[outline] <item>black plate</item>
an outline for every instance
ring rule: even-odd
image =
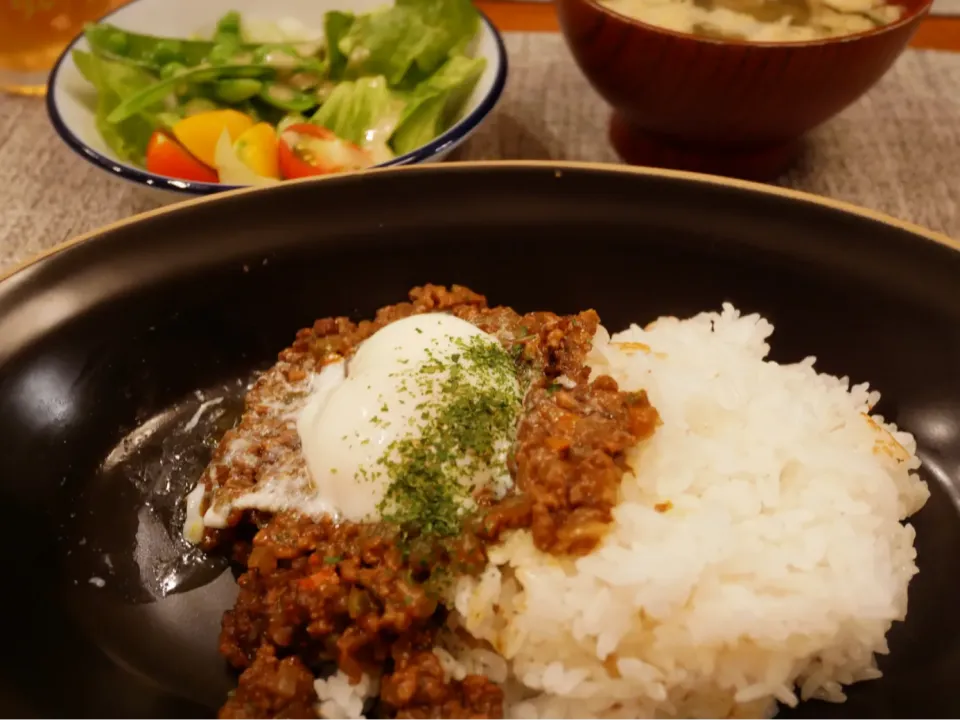
[[[587,166],[453,165],[371,173],[217,197],[124,222],[46,257],[0,282],[0,481],[5,635],[0,692],[0,713],[45,716],[166,716],[210,714],[233,682],[216,652],[219,617],[235,593],[231,574],[215,563],[182,560],[173,527],[178,493],[193,483],[210,450],[199,441],[231,423],[250,372],[268,366],[299,328],[330,314],[364,317],[424,282],[465,284],[515,308],[570,312],[594,306],[611,330],[662,314],[687,315],[731,300],[744,310],[764,312],[775,324],[774,358],[791,361],[815,353],[820,369],[869,381],[885,393],[879,411],[917,435],[933,497],[915,519],[921,573],[910,586],[910,619],[892,629],[884,679],[855,686],[846,705],[804,704],[789,715],[899,717],[960,715],[960,612],[960,516],[960,253],[949,240],[814,198],[707,178]],[[196,390],[228,396],[190,434],[182,430],[200,404]]]

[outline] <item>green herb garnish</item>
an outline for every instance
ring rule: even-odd
[[[505,468],[505,456],[514,441],[516,420],[522,407],[523,389],[518,379],[518,368],[511,354],[501,346],[479,337],[453,340],[457,352],[445,355],[429,350],[426,361],[405,375],[421,396],[429,399],[418,404],[410,433],[391,443],[373,468],[361,469],[361,476],[372,478],[385,474],[389,479],[386,493],[378,507],[384,521],[398,526],[403,534],[412,532],[420,536],[451,537],[460,534],[464,515],[472,506],[470,479],[487,467],[498,475],[498,466]]]

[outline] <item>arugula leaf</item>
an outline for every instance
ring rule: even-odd
[[[431,141],[447,130],[454,122],[484,70],[486,63],[485,58],[470,58],[460,55],[451,58],[433,75],[419,84],[408,96],[406,106],[391,140],[391,145],[397,154],[405,154]]]
[[[216,44],[210,41],[174,39],[134,33],[116,27],[107,23],[87,24],[84,31],[85,38],[94,54],[115,61],[135,65],[158,73],[163,66],[173,62],[177,62],[188,67],[196,66],[205,60]]]
[[[260,79],[275,75],[275,70],[269,66],[252,64],[238,64],[209,67],[196,67],[166,79],[152,82],[135,93],[124,97],[121,103],[115,107],[108,117],[109,122],[119,123],[161,102],[181,85],[188,85],[210,83],[230,78],[245,78]]]
[[[79,71],[96,88],[97,102],[95,113],[95,124],[107,145],[120,160],[141,165],[145,162],[146,147],[157,124],[156,120],[144,107],[144,112],[132,115],[120,123],[111,123],[106,119],[123,100],[155,82],[155,78],[137,67],[104,59],[90,53],[74,50],[72,56]]]

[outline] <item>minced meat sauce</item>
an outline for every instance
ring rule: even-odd
[[[608,375],[592,379],[585,360],[600,319],[593,310],[566,317],[544,312],[522,315],[506,307],[488,308],[484,297],[462,287],[444,288],[430,285],[410,291],[410,301],[380,309],[374,320],[356,323],[346,318],[327,318],[304,330],[249,393],[244,419],[224,437],[204,478],[208,496],[239,495],[255,486],[262,468],[284,462],[287,468],[301,464],[298,435],[268,410],[278,396],[294,408],[307,376],[333,358],[349,356],[359,343],[390,322],[418,313],[449,312],[496,336],[530,379],[509,464],[515,487],[503,499],[477,496],[478,505],[455,537],[434,538],[385,524],[337,523],[328,518],[315,520],[290,513],[231,512],[223,530],[208,529],[203,544],[207,550],[227,552],[244,567],[235,608],[224,615],[219,651],[240,674],[238,686],[221,709],[220,717],[316,717],[314,679],[337,668],[357,683],[366,672],[380,678],[379,694],[369,712],[380,717],[501,717],[504,708],[501,689],[482,675],[469,675],[458,681],[447,678],[433,649],[448,615],[440,601],[445,583],[459,573],[477,573],[485,567],[487,544],[496,542],[505,531],[528,528],[538,549],[558,555],[585,555],[597,546],[612,519],[629,447],[652,434],[659,421],[644,392],[623,392]]]

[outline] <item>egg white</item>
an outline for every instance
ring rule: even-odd
[[[386,473],[376,471],[378,460],[388,453],[393,443],[417,433],[423,408],[438,403],[442,376],[429,383],[417,383],[417,373],[428,363],[449,366],[467,341],[477,338],[499,348],[497,339],[465,321],[447,314],[424,314],[409,317],[387,325],[361,344],[343,372],[339,365],[325,367],[316,380],[316,387],[296,422],[304,457],[317,494],[338,517],[352,521],[374,521],[390,481]],[[500,492],[510,480],[506,467],[508,443],[504,443],[495,459],[483,467],[464,461],[465,472],[462,482],[476,488],[495,484]],[[462,368],[468,382],[479,382],[474,369],[465,364]],[[514,390],[519,393],[519,385],[515,379]]]

